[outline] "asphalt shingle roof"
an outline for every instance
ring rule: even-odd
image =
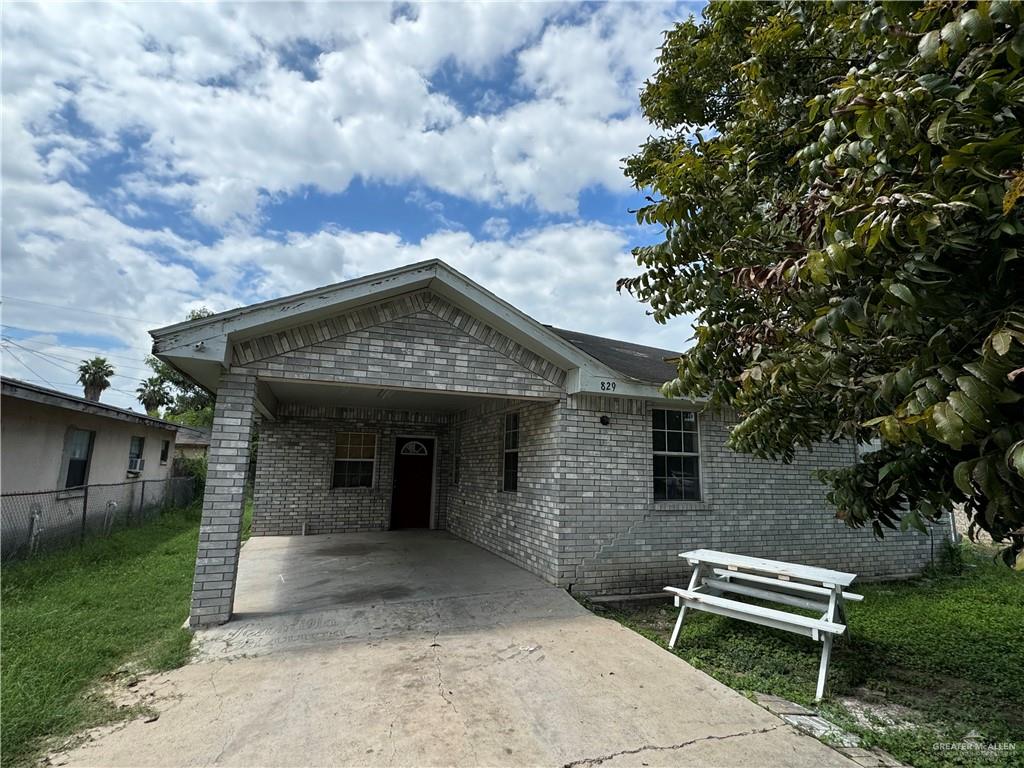
[[[676,367],[672,364],[665,362],[665,358],[679,357],[680,352],[645,346],[558,328],[553,326],[546,326],[558,335],[582,351],[622,374],[631,378],[646,382],[661,384],[676,377]]]

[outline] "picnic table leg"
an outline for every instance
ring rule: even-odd
[[[833,642],[833,634],[825,631],[823,641],[823,646],[819,669],[815,700],[820,701],[824,694],[827,674]],[[825,617],[830,622],[837,622],[839,614],[842,610],[842,587],[832,586],[828,607]]]
[[[680,611],[677,619],[668,645],[669,649],[673,649],[678,639],[679,634],[684,621],[687,608],[680,598],[676,596],[676,600],[680,605]],[[688,591],[693,591],[700,581],[703,564],[699,563],[694,567],[688,589]]]
[[[826,680],[833,640],[833,635],[830,633],[824,633],[823,647],[818,676],[815,701],[820,701],[824,694]]]

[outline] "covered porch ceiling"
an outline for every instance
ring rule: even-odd
[[[408,387],[385,387],[260,378],[260,391],[271,396],[262,399],[286,403],[325,407],[373,408],[430,412],[456,412],[488,400],[513,399],[480,394],[427,390]]]

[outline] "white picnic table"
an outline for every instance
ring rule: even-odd
[[[680,553],[694,569],[687,589],[667,586],[663,589],[673,595],[675,604],[680,610],[669,644],[674,649],[688,609],[700,610],[804,635],[823,644],[815,700],[823,697],[833,638],[846,631],[844,600],[860,601],[863,596],[845,591],[857,575],[828,569],[704,549],[698,549]],[[782,605],[822,612],[820,618],[809,617],[789,611],[763,607],[722,596],[727,593],[774,602]]]

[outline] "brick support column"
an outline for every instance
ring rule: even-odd
[[[237,573],[244,502],[244,488],[249,456],[249,445],[255,417],[256,375],[232,372],[222,376],[217,394],[208,459],[207,475],[189,621],[191,627],[210,626],[225,623],[231,617]]]

